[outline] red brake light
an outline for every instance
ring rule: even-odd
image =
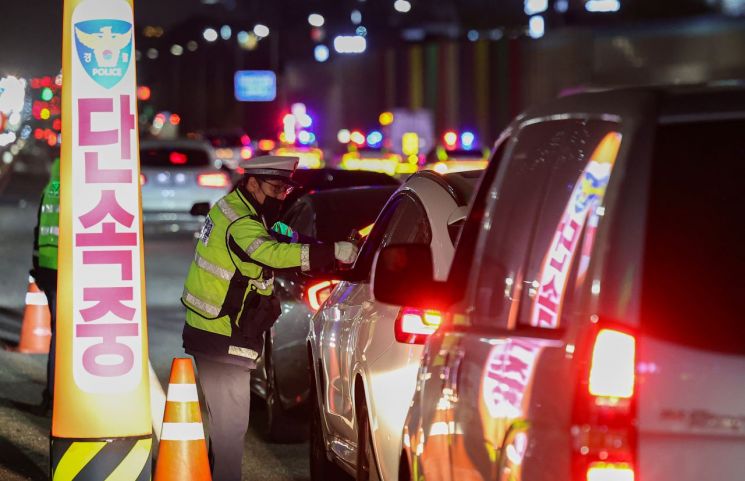
[[[249,146],[251,141],[249,136],[245,134],[244,134],[240,136],[241,144],[244,146]]]
[[[147,181],[147,179],[145,175],[141,173],[140,176],[140,183],[141,187],[143,184],[144,186]]]
[[[584,358],[588,361],[581,373],[575,400],[571,432],[573,440],[573,463],[574,479],[585,481],[635,481],[636,422],[635,389],[636,339],[633,334],[610,328],[600,328],[596,332],[588,349],[584,352],[587,357],[578,352],[580,361]]]
[[[341,281],[337,280],[327,280],[319,282],[313,284],[306,289],[306,299],[311,310],[317,311],[323,303],[330,295],[335,285],[336,285]]]
[[[198,185],[205,187],[216,188],[223,188],[228,186],[229,182],[227,175],[221,172],[216,173],[202,174],[198,175],[197,180]]]
[[[169,155],[169,160],[171,164],[178,165],[183,165],[187,163],[188,158],[186,154],[179,152],[175,151],[171,151]]]
[[[395,323],[395,337],[398,342],[410,344],[423,344],[426,340],[428,336],[435,332],[442,322],[443,314],[435,310],[424,310],[407,307],[403,307],[400,311]]]
[[[451,149],[455,148],[456,145],[458,140],[458,136],[456,132],[452,131],[447,131],[443,136],[443,138],[445,145],[447,149]]]

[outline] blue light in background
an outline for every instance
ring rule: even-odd
[[[475,136],[472,132],[468,131],[464,131],[461,135],[461,144],[463,148],[469,150],[473,148],[475,140]]]
[[[367,144],[371,147],[376,148],[380,146],[383,140],[383,136],[381,132],[376,130],[372,130],[374,131],[369,132],[367,136]]]

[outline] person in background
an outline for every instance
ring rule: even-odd
[[[30,273],[35,280],[37,285],[46,295],[50,312],[51,341],[47,363],[47,383],[42,395],[42,400],[38,408],[40,414],[45,415],[51,410],[54,391],[55,357],[56,315],[58,246],[59,224],[59,210],[60,160],[58,155],[53,162],[50,171],[50,178],[42,193],[37,216],[37,224],[34,230],[34,246],[32,260],[33,268]]]
[[[353,264],[357,254],[357,247],[350,242],[322,243],[296,236],[287,237],[270,228],[277,224],[282,202],[293,187],[292,175],[298,163],[298,157],[263,156],[253,159],[235,189],[217,202],[209,211],[198,239],[194,258],[190,266],[181,300],[187,309],[183,337],[184,350],[195,358],[198,379],[208,412],[210,464],[214,481],[239,481],[241,477],[244,439],[248,427],[250,400],[250,376],[263,349],[263,336],[280,315],[279,301],[273,296],[273,271],[279,269],[296,269],[300,271],[332,272],[337,264]]]

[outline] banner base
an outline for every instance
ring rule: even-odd
[[[51,480],[99,481],[109,479],[140,481],[147,481],[151,479],[152,471],[151,463],[152,459],[152,435],[143,436],[94,440],[90,439],[73,439],[52,437],[50,450],[51,470]]]

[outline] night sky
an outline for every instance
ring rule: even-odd
[[[13,74],[24,76],[33,76],[54,74],[59,71],[61,64],[61,45],[63,0],[0,0],[0,75]],[[225,13],[226,8],[222,5],[213,6],[201,4],[201,0],[134,0],[135,23],[139,26],[154,24],[165,26],[180,22],[197,13],[215,14]]]

